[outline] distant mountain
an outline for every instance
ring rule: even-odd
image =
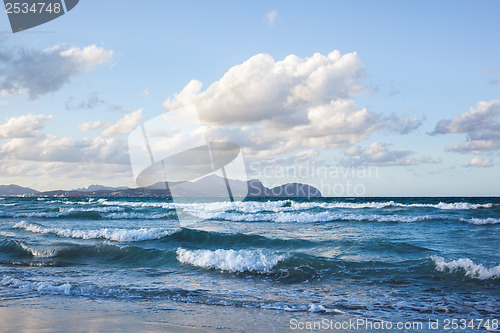
[[[82,192],[88,192],[105,191],[109,191],[124,190],[128,188],[126,187],[111,187],[100,185],[91,185],[87,187],[89,188],[80,188],[71,190],[71,191]]]
[[[0,186],[0,195],[32,195],[54,197],[54,196],[73,197],[86,197],[90,196],[113,197],[224,197],[228,197],[228,186],[231,193],[234,198],[269,198],[274,197],[278,198],[289,197],[297,198],[300,197],[308,198],[315,197],[322,197],[321,192],[316,188],[307,184],[295,183],[290,183],[271,188],[265,187],[260,180],[256,179],[245,181],[229,179],[227,180],[216,175],[210,175],[192,182],[174,182],[168,183],[162,182],[143,188],[112,187],[108,187],[100,185],[92,185],[87,188],[82,188],[69,191],[64,190],[60,190],[41,192],[27,188],[20,187],[15,185],[4,186]]]
[[[168,183],[168,186],[171,193],[177,197],[226,197],[228,194],[227,186],[224,179],[215,175],[209,175],[194,182]],[[246,181],[228,179],[227,181],[233,197],[238,198],[245,197],[248,191],[248,186]],[[160,183],[148,188],[157,188],[163,186],[162,188],[165,189],[165,183]]]
[[[34,195],[39,193],[41,192],[31,189],[32,188],[23,187],[16,185],[10,184],[12,185],[0,185],[0,196],[13,196],[30,195]]]
[[[247,197],[283,197],[306,198],[311,198],[322,197],[321,192],[316,188],[312,186],[306,184],[296,183],[288,183],[280,186],[274,187],[270,189],[266,187],[257,179],[252,180],[248,181],[248,193]]]
[[[322,197],[321,192],[316,188],[307,184],[295,183],[290,183],[271,188],[265,187],[260,180],[256,179],[246,181],[228,179],[228,184],[231,190],[233,197],[238,198],[244,197],[255,198],[259,197],[268,198],[275,197],[279,198],[286,197],[292,197],[297,198],[302,197],[307,198],[318,197]],[[210,175],[194,182],[168,183],[168,189],[165,182],[160,182],[146,188],[148,190],[159,190],[168,191],[178,197],[227,197],[227,186],[224,179],[216,175]]]

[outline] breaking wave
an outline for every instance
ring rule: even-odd
[[[230,272],[250,272],[269,273],[273,267],[286,258],[281,254],[267,253],[261,250],[227,250],[221,249],[213,250],[188,250],[181,248],[177,248],[177,260],[184,264],[189,264],[198,267],[209,269],[215,269]]]
[[[461,273],[470,278],[482,280],[491,279],[500,279],[500,265],[489,268],[484,267],[483,265],[474,263],[473,261],[467,258],[462,258],[446,262],[443,257],[435,256],[430,256],[439,272]]]
[[[169,235],[177,231],[176,229],[172,230],[168,230],[157,228],[124,229],[114,228],[88,229],[90,230],[61,228],[48,228],[37,224],[21,221],[12,227],[16,229],[23,229],[33,233],[50,234],[54,234],[60,237],[80,239],[105,239],[113,241],[131,242],[158,239]]]
[[[500,219],[494,218],[479,218],[463,219],[462,217],[461,221],[466,222],[471,224],[480,225],[494,224],[498,224],[500,223]]]
[[[172,212],[164,213],[145,213],[125,212],[121,212],[115,208],[106,209],[98,208],[83,210],[78,210],[71,208],[73,209],[65,209],[58,212],[33,212],[13,213],[0,211],[0,217],[30,218],[56,218],[79,219],[91,220],[110,219],[163,219],[176,217]],[[115,213],[108,213],[106,212],[114,212]]]
[[[409,204],[399,203],[392,200],[384,202],[363,202],[359,203],[343,202],[298,202],[293,200],[257,201],[251,201],[231,202],[227,201],[203,203],[175,203],[153,202],[113,201],[107,201],[107,199],[99,199],[98,203],[102,205],[150,208],[155,208],[172,209],[179,208],[189,212],[207,211],[212,212],[220,212],[229,211],[243,213],[279,212],[303,211],[317,208],[324,209],[363,209],[367,208],[380,209],[393,207],[408,208],[432,208],[446,210],[464,210],[486,208],[494,207],[492,203],[476,204],[465,202],[460,202],[450,203],[440,202],[436,204]]]
[[[430,220],[433,218],[428,215],[419,216],[385,215],[370,215],[328,212],[312,213],[303,212],[299,213],[286,212],[274,213],[268,213],[246,214],[226,212],[213,212],[200,211],[190,213],[198,218],[210,220],[223,220],[237,222],[261,222],[265,221],[272,222],[295,222],[306,223],[323,222],[346,221],[358,221],[381,222],[400,222],[409,223]]]

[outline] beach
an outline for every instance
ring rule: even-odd
[[[103,332],[212,332],[291,332],[290,327],[298,327],[298,323],[319,322],[324,320],[349,321],[348,317],[338,315],[325,316],[312,313],[292,313],[284,311],[213,306],[198,304],[182,304],[171,302],[152,303],[147,301],[138,303],[108,299],[102,299],[34,296],[20,299],[5,299],[6,295],[2,294],[3,299],[0,305],[0,321],[2,325],[1,332]],[[341,330],[335,332],[352,332],[353,330]],[[300,331],[311,331],[304,329]]]

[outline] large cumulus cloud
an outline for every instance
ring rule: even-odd
[[[209,131],[211,136],[228,139],[238,143],[243,147],[247,156],[265,158],[293,152],[302,149],[336,149],[349,147],[367,138],[376,131],[390,131],[405,134],[420,126],[421,122],[417,119],[403,119],[396,115],[384,115],[356,105],[353,98],[371,89],[363,83],[365,72],[362,62],[356,53],[341,54],[338,50],[325,55],[317,53],[310,57],[302,58],[295,55],[288,55],[284,60],[278,61],[268,54],[259,54],[238,65],[232,67],[218,80],[202,91],[202,83],[196,80],[189,82],[182,91],[167,99],[163,104],[166,110],[178,109],[183,106],[194,104],[199,111],[202,122],[211,126]]]

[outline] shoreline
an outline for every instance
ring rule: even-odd
[[[259,332],[276,332],[309,331],[299,329],[291,330],[290,320],[302,321],[341,320],[350,320],[346,316],[335,314],[308,313],[288,312],[284,310],[240,308],[225,306],[184,303],[165,300],[152,301],[140,300],[125,300],[82,297],[71,297],[60,295],[42,295],[30,293],[30,295],[16,295],[11,298],[4,298],[0,303],[0,321],[4,332],[44,332],[65,331],[148,332]],[[347,330],[335,330],[335,332],[354,332]]]

